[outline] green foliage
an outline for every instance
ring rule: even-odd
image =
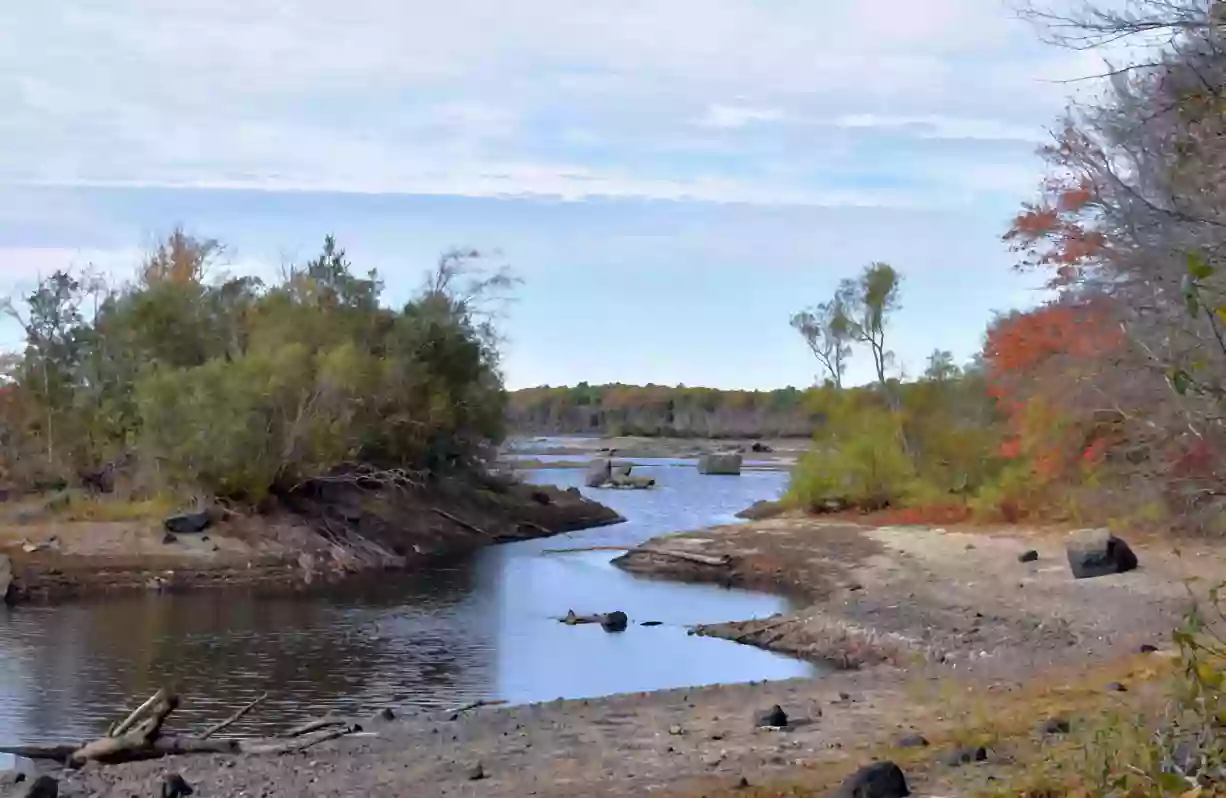
[[[379,275],[355,276],[342,248],[329,236],[319,256],[268,287],[254,277],[208,279],[210,260],[220,247],[176,232],[141,265],[136,283],[114,291],[57,272],[26,299],[24,311],[8,306],[26,328],[27,349],[14,371],[2,410],[3,464],[10,480],[31,482],[35,473],[51,473],[72,484],[93,469],[122,460],[130,477],[147,481],[146,490],[196,490],[253,502],[317,476],[350,466],[438,471],[468,467],[502,436],[506,401],[498,366],[498,339],[488,303],[516,282],[503,270],[489,277],[475,266],[476,252],[446,252],[417,295],[398,311],[381,306]],[[97,308],[89,320],[82,313],[88,297]]]
[[[510,392],[507,413],[511,427],[523,433],[591,433],[681,437],[809,437],[820,418],[809,411],[806,397],[819,389],[805,391],[792,387],[771,391],[738,391],[679,386],[609,384],[596,386],[580,383],[573,387],[539,387]]]

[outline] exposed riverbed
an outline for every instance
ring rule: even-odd
[[[267,690],[271,697],[239,732],[269,731],[329,710],[359,711],[382,705],[434,708],[485,698],[523,702],[756,679],[776,679],[813,673],[810,665],[730,642],[687,636],[686,625],[768,615],[789,609],[783,599],[761,593],[643,580],[609,565],[614,553],[542,554],[542,549],[598,545],[632,546],[655,535],[733,521],[733,514],[756,500],[777,497],[786,477],[779,472],[749,472],[738,478],[702,477],[693,469],[649,465],[640,471],[657,476],[659,488],[649,491],[585,491],[629,518],[626,524],[485,549],[469,561],[429,574],[385,576],[378,584],[312,597],[260,597],[230,589],[169,596],[150,595],[0,611],[0,740],[43,743],[87,737],[103,730],[121,707],[167,683],[186,697],[176,722],[202,725],[224,717],[237,705]],[[597,627],[566,627],[552,619],[570,609],[581,613],[622,609],[633,623],[624,634],[607,635]],[[530,472],[532,482],[579,485],[581,471],[557,469]],[[660,627],[640,627],[641,621],[660,621]]]

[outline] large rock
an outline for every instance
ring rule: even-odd
[[[878,761],[865,766],[853,774],[843,783],[835,794],[839,798],[906,798],[911,794],[904,775],[898,764],[888,761]]]
[[[585,473],[584,483],[586,487],[593,488],[598,488],[609,482],[612,475],[612,461],[608,458],[595,458],[588,466]]]
[[[202,533],[212,525],[212,515],[207,511],[186,513],[169,517],[163,521],[164,530],[175,535]]]
[[[1127,572],[1137,568],[1138,560],[1135,554],[1123,540],[1113,535],[1107,529],[1085,529],[1071,533],[1066,543],[1066,549],[1068,562],[1074,578],[1082,579]]]
[[[711,475],[741,475],[742,454],[734,452],[726,452],[724,453],[706,454],[699,457],[697,465],[700,474]]]

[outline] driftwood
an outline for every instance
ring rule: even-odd
[[[430,507],[431,511],[440,516],[468,530],[486,537],[493,537],[489,533],[479,527],[438,508]]]
[[[161,689],[109,730],[105,736],[84,744],[0,747],[0,753],[32,759],[54,761],[69,767],[78,767],[90,762],[113,764],[159,758],[172,755],[229,753],[236,754],[273,755],[300,751],[321,743],[361,731],[361,725],[331,718],[300,725],[279,736],[290,740],[209,739],[246,715],[268,695],[261,695],[197,736],[162,734],[167,717],[179,707],[180,697]]]
[[[277,736],[287,738],[295,738],[324,729],[339,726],[346,725],[345,721],[335,718],[322,718],[307,722],[289,729]]]
[[[507,704],[507,700],[477,700],[453,709],[449,711],[452,714],[460,713],[488,706],[498,706]]]
[[[706,555],[688,552],[651,548],[638,548],[625,546],[597,545],[596,546],[552,549],[543,549],[542,554],[574,553],[598,551],[622,551],[632,554],[643,554],[682,560],[713,567],[726,567],[732,565],[732,558],[729,554],[715,555]]]

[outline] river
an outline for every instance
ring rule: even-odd
[[[265,597],[235,591],[139,596],[0,610],[0,743],[69,742],[100,734],[122,709],[166,684],[184,695],[184,706],[175,716],[178,727],[206,726],[266,690],[270,696],[235,733],[262,734],[329,711],[364,712],[382,706],[433,709],[484,699],[527,702],[714,683],[785,678],[813,673],[812,666],[749,647],[685,634],[687,624],[757,617],[788,609],[785,599],[760,593],[640,579],[611,566],[612,552],[548,554],[541,549],[598,545],[633,545],[658,534],[735,521],[732,514],[758,499],[778,497],[786,474],[751,470],[739,477],[707,477],[667,460],[635,470],[658,477],[658,487],[648,491],[583,491],[626,516],[624,524],[486,549],[467,562],[425,574],[389,576],[322,596]],[[554,620],[571,608],[580,613],[622,609],[633,623],[624,634],[607,634],[597,626],[567,627]],[[580,486],[581,469],[547,469],[527,472],[531,482]],[[660,621],[661,626],[641,627],[642,621]]]

